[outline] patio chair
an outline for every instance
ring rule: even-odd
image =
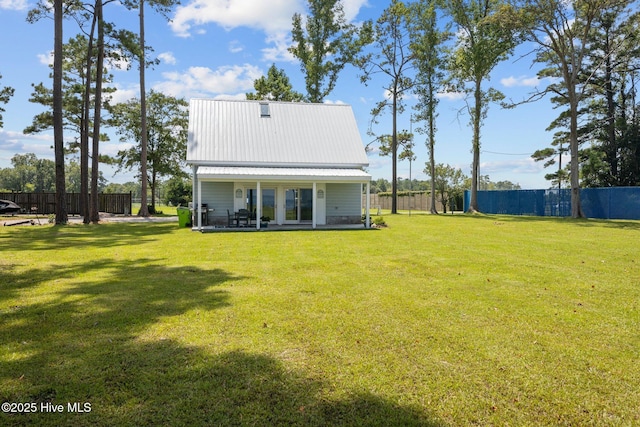
[[[246,209],[240,209],[238,212],[237,219],[237,223],[239,227],[241,224],[244,226],[249,226],[250,224],[250,212]]]
[[[228,224],[229,227],[236,226],[237,226],[236,218],[236,214],[234,213],[230,213],[228,209],[227,208]]]

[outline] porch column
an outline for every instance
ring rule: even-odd
[[[365,224],[365,228],[370,228],[370,181],[366,181],[366,209]]]
[[[316,229],[317,221],[317,212],[316,214],[317,206],[317,184],[314,180],[312,187],[312,229]]]
[[[194,208],[194,214],[197,210],[197,226],[198,230],[202,231],[202,213],[201,192],[201,187],[202,187],[200,179],[197,179],[197,184],[198,190],[197,188],[198,195],[197,200],[197,204]]]
[[[256,189],[257,193],[257,197],[256,198],[257,202],[256,211],[256,229],[260,230],[260,219],[262,215],[262,201],[261,186],[261,182],[257,181]]]
[[[194,165],[192,167],[193,178],[192,176],[192,204],[194,203],[196,199],[197,189],[197,182],[198,178],[197,175],[198,167]]]

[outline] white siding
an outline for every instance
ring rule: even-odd
[[[335,218],[342,218],[346,219],[352,217],[360,218],[362,213],[361,200],[362,184],[332,184],[328,183],[326,186],[326,214],[328,223],[336,223]],[[333,220],[329,219],[333,216]]]
[[[230,182],[210,182],[202,181],[202,203],[208,204],[208,209],[215,209],[215,211],[209,214],[210,222],[215,217],[223,218],[226,222],[227,214],[227,208],[230,212],[234,212],[234,201],[233,197],[234,185]]]

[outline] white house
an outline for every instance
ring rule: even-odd
[[[319,225],[356,224],[361,222],[363,185],[369,193],[371,176],[362,170],[369,164],[351,107],[347,105],[200,99],[192,99],[190,103],[187,163],[192,166],[194,179],[193,194],[194,205],[199,212],[194,228],[202,230],[205,225],[228,225],[232,219],[228,216],[245,208],[252,214],[251,227],[261,228],[260,217],[269,217],[272,224],[308,224],[312,229]],[[369,224],[367,205],[365,224]]]

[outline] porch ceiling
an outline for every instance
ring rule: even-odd
[[[223,167],[201,166],[197,168],[196,174],[199,180],[236,181],[305,181],[312,182],[316,181],[321,182],[368,182],[372,179],[369,174],[359,169],[319,168],[287,168],[253,167]]]

